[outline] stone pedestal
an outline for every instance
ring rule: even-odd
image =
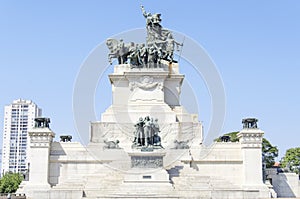
[[[116,198],[122,198],[126,197],[131,198],[171,198],[175,195],[174,189],[169,179],[169,175],[167,171],[163,167],[163,160],[166,153],[164,151],[160,151],[146,152],[137,151],[135,152],[129,152],[128,154],[131,159],[131,167],[124,176],[124,180],[119,190],[118,195],[115,195]]]
[[[96,121],[91,123],[91,137],[90,141],[94,143],[100,143],[104,140],[113,141],[119,140],[119,146],[128,152],[131,150],[131,146],[134,139],[134,134],[135,130],[134,124],[136,124],[140,117],[144,118],[148,116],[154,119],[157,119],[161,130],[159,135],[162,139],[162,145],[166,148],[171,147],[175,140],[180,141],[190,141],[195,138],[197,139],[197,144],[202,143],[202,125],[198,120],[198,115],[188,113],[183,106],[180,105],[180,100],[181,88],[184,77],[179,71],[179,66],[176,62],[171,64],[165,60],[156,68],[147,67],[141,68],[134,68],[129,64],[120,64],[114,66],[114,71],[109,77],[112,87],[112,104],[101,116],[101,121]]]
[[[251,190],[258,189],[260,197],[269,197],[269,191],[267,187],[263,182],[262,169],[262,141],[264,133],[263,131],[257,128],[243,128],[237,135],[241,144],[242,155],[243,159],[243,188]]]
[[[34,128],[29,132],[30,140],[30,148],[29,153],[30,157],[29,180],[32,184],[44,185],[45,187],[49,187],[48,175],[49,171],[49,157],[51,144],[53,139],[55,135],[49,128]]]
[[[102,122],[133,123],[137,121],[139,117],[144,117],[150,114],[151,117],[158,118],[159,121],[168,123],[172,123],[176,122],[176,114],[171,107],[180,106],[180,101],[181,85],[185,75],[179,74],[178,68],[178,64],[173,64],[169,66],[168,62],[164,63],[161,63],[159,68],[130,68],[129,64],[116,65],[114,69],[114,73],[110,74],[109,78],[112,85],[112,106],[103,113],[101,117]]]
[[[262,145],[262,140],[264,132],[261,130],[257,128],[244,128],[237,135],[241,144],[242,150],[244,170],[244,184],[247,185],[261,184],[263,182],[262,179],[262,151],[261,153]]]
[[[158,152],[155,151],[151,152],[132,152],[128,153],[131,159],[131,168],[126,174],[124,179],[124,183],[169,183],[169,176],[167,172],[163,167],[163,159],[166,153],[164,152]]]
[[[49,171],[50,163],[49,161],[51,144],[55,135],[50,128],[46,127],[39,127],[35,128],[28,132],[30,139],[30,146],[28,155],[29,163],[29,181],[25,181],[20,187],[19,192],[26,192],[26,196],[29,198],[38,198],[38,196],[42,196],[39,198],[43,198],[47,194],[47,190],[50,190],[49,177]],[[43,195],[36,194],[39,192],[43,192]]]

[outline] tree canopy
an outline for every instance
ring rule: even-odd
[[[262,145],[262,154],[264,163],[266,163],[266,167],[269,168],[270,168],[274,165],[275,161],[275,158],[278,157],[278,150],[277,146],[273,146],[267,139],[263,138]]]
[[[14,173],[8,172],[0,179],[0,192],[3,193],[13,193],[17,191],[18,187],[22,181],[23,180],[23,176],[22,175],[18,173]]]
[[[266,163],[266,167],[269,168],[273,166],[275,162],[275,158],[278,157],[278,150],[277,146],[273,146],[267,139],[263,138],[262,145],[262,155],[264,163]],[[237,138],[237,134],[240,132],[232,132],[222,135],[225,136],[230,136],[230,141],[233,142],[237,142],[240,140]],[[214,140],[221,143],[221,137],[220,137],[216,139]]]
[[[300,158],[300,147],[296,148],[291,148],[286,151],[285,156],[281,159],[280,164],[281,162],[281,167],[286,169],[288,171],[294,172],[298,174],[299,174]]]
[[[229,132],[231,133],[227,133],[222,136],[229,136],[230,137],[230,141],[233,142],[237,142],[240,140],[237,138],[237,134],[240,132]],[[221,142],[221,137],[218,138],[214,140],[217,142]]]

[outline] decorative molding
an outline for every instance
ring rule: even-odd
[[[163,167],[163,157],[161,156],[131,156],[131,167],[134,168],[158,168]]]
[[[143,76],[139,78],[139,81],[134,81],[129,83],[129,87],[131,91],[136,90],[134,89],[139,88],[143,90],[155,89],[156,88],[160,90],[163,90],[163,83],[155,82],[154,83],[154,78],[150,76]]]
[[[51,131],[46,131],[44,132],[30,132],[28,133],[30,137],[30,147],[34,148],[38,147],[39,148],[45,148],[50,147],[50,143],[52,143],[53,139],[55,134]]]
[[[242,144],[242,148],[261,148],[262,146],[262,141],[264,132],[262,131],[256,131],[245,129],[243,129],[238,135],[240,143]]]
[[[237,164],[243,164],[243,160],[241,159],[229,159],[231,160],[223,159],[213,160],[207,159],[203,159],[205,160],[193,160],[192,162],[196,163],[197,164],[205,164],[203,165],[208,164],[208,165],[211,164],[234,164],[232,165]],[[181,160],[181,162],[185,162],[183,163],[187,164],[191,163],[191,160]]]

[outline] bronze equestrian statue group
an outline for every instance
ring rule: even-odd
[[[122,39],[118,40],[110,38],[106,40],[106,44],[110,52],[108,55],[109,63],[112,64],[112,59],[115,58],[118,60],[118,64],[130,64],[132,68],[146,68],[159,67],[161,60],[165,60],[171,62],[169,63],[176,62],[174,59],[174,55],[175,45],[178,52],[180,47],[184,45],[176,42],[172,34],[169,30],[162,28],[161,24],[161,14],[157,13],[155,14],[147,13],[142,5],[141,7],[142,13],[146,20],[146,24],[147,36],[146,43],[136,44],[132,42],[128,43],[124,43]]]

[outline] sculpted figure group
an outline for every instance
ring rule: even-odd
[[[259,119],[253,118],[246,118],[242,120],[243,126],[243,128],[258,128],[257,124],[258,120]]]
[[[161,144],[161,139],[159,135],[157,134],[160,132],[159,128],[158,119],[153,120],[155,119],[148,117],[150,116],[146,116],[144,119],[141,117],[140,117],[138,122],[134,125],[136,129],[134,133],[134,142],[133,140],[134,145],[139,146],[143,146],[147,147],[154,146],[158,146],[162,147]]]
[[[38,117],[34,119],[35,123],[35,127],[38,128],[49,128],[50,120],[50,118]]]
[[[118,40],[110,38],[106,40],[106,44],[110,51],[108,55],[109,59],[109,63],[112,64],[112,58],[118,58],[118,64],[131,64],[132,67],[144,68],[159,67],[161,60],[166,60],[170,62],[174,62],[173,55],[175,47],[176,46],[178,51],[180,46],[184,45],[175,41],[171,32],[167,29],[163,29],[160,23],[161,21],[160,14],[152,14],[146,12],[143,6],[141,6],[142,12],[146,20],[146,24],[147,34],[146,44],[136,44],[132,42],[128,43],[124,43],[122,39]]]

